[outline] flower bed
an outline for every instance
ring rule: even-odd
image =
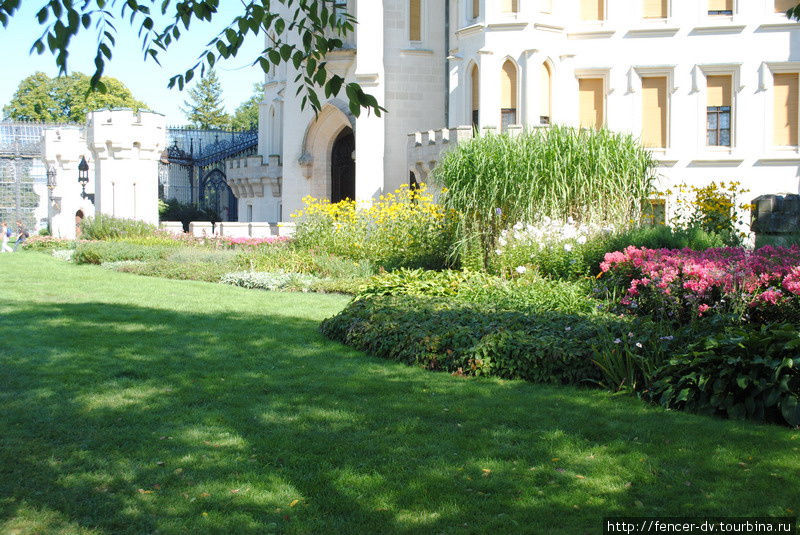
[[[717,313],[731,313],[748,320],[759,322],[768,320],[797,318],[800,311],[800,247],[795,246],[788,248],[767,246],[754,251],[738,248],[711,248],[703,251],[635,248],[631,247],[605,255],[605,260],[600,264],[601,276],[605,276],[609,284],[625,291],[618,304],[630,311],[682,321]]]

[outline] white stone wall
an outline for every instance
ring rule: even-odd
[[[640,1],[607,0],[607,20],[600,22],[580,22],[577,2],[553,2],[553,14],[542,13],[539,1],[521,1],[519,14],[499,13],[499,3],[484,1],[479,19],[469,20],[467,9],[471,2],[453,2],[459,6],[452,50],[450,127],[471,123],[469,67],[474,63],[480,67],[480,126],[498,127],[500,115],[500,72],[503,62],[510,57],[519,67],[519,116],[526,127],[538,126],[538,104],[542,88],[536,71],[545,59],[553,66],[552,123],[578,125],[578,77],[602,77],[606,79],[605,114],[608,128],[640,136],[642,128],[641,76],[656,73],[669,76],[668,148],[652,151],[659,162],[660,183],[664,189],[678,183],[705,184],[713,180],[739,180],[750,189],[749,197],[774,192],[798,192],[799,148],[778,149],[771,145],[773,108],[772,73],[781,71],[800,72],[800,26],[774,11],[774,3],[769,0],[738,0],[733,16],[708,16],[705,2],[670,1],[670,16],[664,20],[643,20]],[[705,75],[728,74],[734,75],[733,147],[729,148],[706,147],[706,96]],[[417,164],[418,158],[409,158],[409,168]]]
[[[136,113],[131,110],[102,110],[89,113],[87,124],[87,142],[95,163],[93,176],[96,190],[95,206],[97,211],[115,217],[141,220],[154,224],[158,224],[158,164],[166,144],[166,131],[165,116],[151,112]]]
[[[73,126],[61,126],[44,130],[44,162],[47,168],[52,168],[56,174],[56,187],[47,195],[40,197],[48,209],[52,236],[61,238],[76,239],[76,215],[79,211],[86,217],[94,217],[95,207],[89,200],[81,197],[82,189],[78,181],[78,165],[82,157],[86,157],[91,178],[95,165],[87,144],[85,128]],[[86,193],[95,193],[95,182],[91,179],[86,189]]]

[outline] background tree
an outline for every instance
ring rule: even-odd
[[[254,84],[254,91],[253,95],[236,109],[231,119],[231,128],[235,130],[252,130],[258,128],[259,112],[259,105],[263,99],[264,93],[264,83]]]
[[[310,105],[316,112],[322,107],[316,90],[323,89],[326,98],[338,95],[344,88],[351,112],[357,117],[363,107],[379,115],[383,111],[374,96],[366,94],[356,82],[345,85],[342,76],[328,73],[325,64],[326,52],[343,47],[343,37],[354,29],[354,18],[337,6],[341,0],[241,0],[241,15],[236,16],[198,55],[196,63],[184,71],[171,77],[168,86],[182,88],[194,78],[197,71],[202,75],[217,63],[235,57],[246,39],[274,35],[264,50],[253,60],[266,74],[272,65],[290,61],[298,72],[295,81],[303,94],[301,106]],[[44,27],[44,33],[33,42],[32,51],[42,54],[49,50],[61,72],[66,75],[70,42],[81,32],[92,31],[96,33],[97,46],[94,60],[96,69],[91,78],[91,86],[101,91],[106,88],[102,78],[106,61],[110,59],[116,42],[117,28],[125,25],[140,38],[145,58],[158,62],[159,56],[177,43],[193,21],[211,21],[218,17],[219,0],[129,0],[121,1],[97,0],[38,0],[41,6],[36,15],[38,23]],[[21,0],[0,0],[0,24],[5,26],[19,11]],[[159,26],[151,13],[151,5],[160,11]],[[280,14],[282,6],[290,14],[285,17]],[[162,18],[168,21],[161,26]]]
[[[105,108],[131,108],[135,110],[146,109],[147,105],[135,98],[130,90],[119,80],[107,77],[101,78],[105,88],[105,93],[90,91],[90,77],[82,73],[74,73],[70,75],[53,78],[42,72],[38,72],[22,80],[10,102],[3,109],[3,114],[7,119],[49,122],[84,122],[89,111]]]
[[[211,70],[208,74],[198,81],[195,87],[189,91],[189,99],[184,102],[185,107],[183,110],[192,126],[196,128],[208,129],[213,128],[223,129],[229,127],[231,119],[224,109],[222,101],[222,92],[221,85],[215,71]]]

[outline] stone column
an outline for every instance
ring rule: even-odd
[[[357,50],[355,79],[366,92],[374,96],[380,105],[385,105],[385,72],[383,60],[384,52],[384,0],[371,0],[366,2],[360,2],[358,6],[358,24],[356,28]],[[385,118],[364,111],[356,121],[355,135],[356,139],[355,159],[356,169],[356,201],[367,203],[382,193],[385,173]]]

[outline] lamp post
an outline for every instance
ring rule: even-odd
[[[95,194],[87,194],[85,190],[87,184],[89,180],[88,172],[89,170],[89,166],[84,156],[81,156],[81,160],[78,166],[78,181],[82,187],[81,199],[89,199],[93,205],[95,201]]]

